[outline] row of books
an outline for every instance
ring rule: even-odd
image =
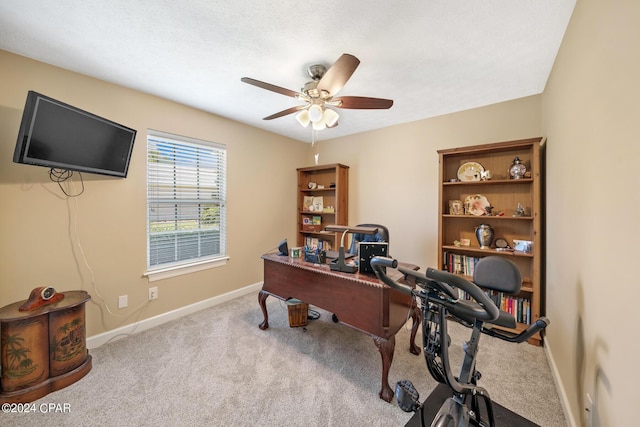
[[[461,274],[473,277],[475,266],[477,262],[482,258],[478,257],[474,257],[449,252],[445,252],[443,257],[445,265],[442,267],[447,271],[456,274]]]
[[[328,251],[332,250],[332,246],[330,241],[325,240],[313,237],[307,236],[305,239],[305,248],[308,250],[313,250]]]
[[[531,324],[531,303],[530,299],[503,294],[502,292],[492,291],[485,291],[494,302],[500,309],[509,313],[515,317],[517,322],[527,324]],[[444,270],[453,273],[473,277],[476,263],[483,258],[468,256],[449,252],[445,252],[444,261]],[[463,299],[470,299],[463,291],[459,290]]]
[[[526,298],[507,295],[501,292],[485,290],[485,292],[500,309],[514,316],[517,322],[527,324],[531,324],[531,303],[530,299]],[[461,299],[472,299],[464,291],[458,290]]]

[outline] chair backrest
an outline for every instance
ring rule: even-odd
[[[378,232],[372,235],[355,233],[351,233],[351,244],[350,248],[348,252],[353,254],[357,254],[357,244],[360,242],[385,242],[389,243],[389,232],[386,226],[376,224],[357,224],[358,227],[378,227]]]
[[[521,272],[514,262],[505,258],[497,256],[487,256],[478,261],[474,268],[474,283],[479,286],[493,290],[513,295],[518,294],[521,288],[522,280]]]

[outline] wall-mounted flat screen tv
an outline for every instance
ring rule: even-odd
[[[122,177],[126,178],[136,134],[136,130],[130,128],[33,91],[29,91],[27,97],[21,123],[13,161],[17,163],[36,165],[52,168]]]

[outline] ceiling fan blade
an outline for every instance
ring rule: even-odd
[[[299,106],[293,107],[287,109],[271,115],[263,118],[263,120],[270,120],[284,116],[294,113],[306,107],[304,104],[303,106]]]
[[[393,100],[386,99],[365,97],[353,96],[345,96],[343,97],[333,98],[332,103],[335,103],[335,106],[339,108],[350,109],[389,109],[393,104]]]
[[[292,97],[296,98],[301,96],[304,97],[304,95],[298,92],[260,81],[247,77],[242,77],[241,81],[258,87],[264,89],[272,91],[283,95]]]
[[[334,95],[341,90],[359,65],[360,61],[355,56],[348,54],[343,54],[325,73],[318,83],[317,88],[318,91],[325,91],[332,95]]]

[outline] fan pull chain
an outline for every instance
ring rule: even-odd
[[[315,146],[317,138],[317,130],[316,130],[312,128],[312,138],[311,143],[313,148]],[[319,163],[319,154],[317,151],[314,155],[315,165],[318,165]]]

